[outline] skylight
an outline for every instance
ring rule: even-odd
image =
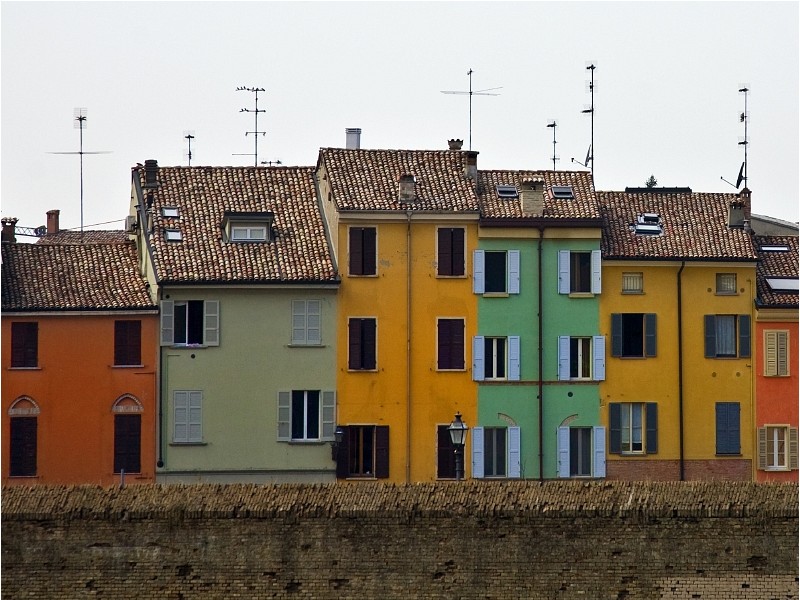
[[[759,248],[761,251],[774,252],[788,252],[789,250],[788,245],[764,245]]]
[[[182,241],[182,235],[181,231],[173,229],[166,229],[164,233],[165,233],[165,239],[168,241]]]
[[[642,213],[637,216],[637,220],[633,227],[634,233],[641,235],[660,235],[664,232],[659,213]]]
[[[499,198],[513,199],[518,197],[518,192],[516,186],[508,184],[497,184],[496,187],[496,191]]]
[[[571,186],[551,186],[551,193],[554,199],[573,199],[574,195],[573,190]]]
[[[776,292],[798,292],[800,280],[796,278],[770,278],[766,278],[767,283],[772,290]]]
[[[177,218],[180,216],[178,207],[162,207],[162,216],[165,217]]]

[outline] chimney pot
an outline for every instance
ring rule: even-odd
[[[362,132],[361,128],[346,128],[346,149],[360,149],[360,137]]]
[[[477,179],[477,159],[478,151],[467,151],[466,155],[465,172],[465,177],[474,181],[478,180]]]
[[[399,179],[398,201],[402,203],[413,203],[416,199],[415,180],[415,176],[410,174],[402,174]]]
[[[18,218],[2,218],[0,222],[2,225],[2,231],[0,239],[4,242],[15,243],[16,241],[15,230],[15,226],[18,221]]]
[[[50,235],[58,233],[60,230],[59,220],[60,210],[55,209],[53,210],[47,211],[47,226],[46,233]]]
[[[448,144],[449,150],[461,150],[463,145],[463,140],[459,139],[450,139],[449,141],[448,139]]]
[[[157,160],[150,159],[145,161],[144,169],[145,173],[145,181],[144,188],[156,188],[160,186],[157,180],[158,172],[158,165]]]

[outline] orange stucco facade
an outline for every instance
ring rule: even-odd
[[[4,314],[2,320],[2,485],[35,484],[91,484],[108,485],[120,482],[120,473],[115,473],[115,441],[120,439],[115,429],[121,421],[117,417],[134,417],[124,422],[140,424],[139,443],[139,472],[125,473],[125,484],[154,482],[157,355],[157,313],[137,312]],[[11,420],[26,417],[30,423],[35,416],[35,473],[22,476],[10,476]],[[132,366],[115,366],[115,320],[141,320],[141,364]],[[38,355],[35,367],[12,367],[12,325],[16,322],[38,323]]]

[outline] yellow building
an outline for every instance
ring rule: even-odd
[[[321,148],[316,175],[320,197],[331,233],[341,281],[339,297],[337,380],[339,443],[337,450],[337,476],[341,479],[381,478],[397,482],[426,481],[456,477],[453,449],[446,429],[459,411],[468,425],[476,424],[476,387],[472,380],[469,341],[476,332],[476,304],[472,290],[471,251],[477,247],[478,202],[473,186],[477,175],[477,152],[452,151],[359,150],[357,138],[350,149]]]
[[[608,479],[666,480],[721,479],[750,480],[752,471],[754,418],[753,328],[752,317],[755,288],[756,253],[749,228],[750,193],[730,194],[693,193],[687,188],[629,188],[624,192],[598,192],[603,219],[603,292],[600,302],[600,332],[610,340],[605,381],[601,383],[601,418],[608,427]]]

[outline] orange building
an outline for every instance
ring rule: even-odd
[[[138,272],[135,248],[123,232],[58,232],[58,211],[48,212],[48,234],[36,244],[15,243],[14,230],[15,219],[3,219],[2,268],[2,485],[31,484],[96,484],[129,483],[154,481],[157,311]]]
[[[757,272],[756,325],[756,354],[754,367],[755,375],[757,454],[755,481],[798,481],[798,386],[800,382],[798,371],[798,236],[755,236],[759,257]]]

